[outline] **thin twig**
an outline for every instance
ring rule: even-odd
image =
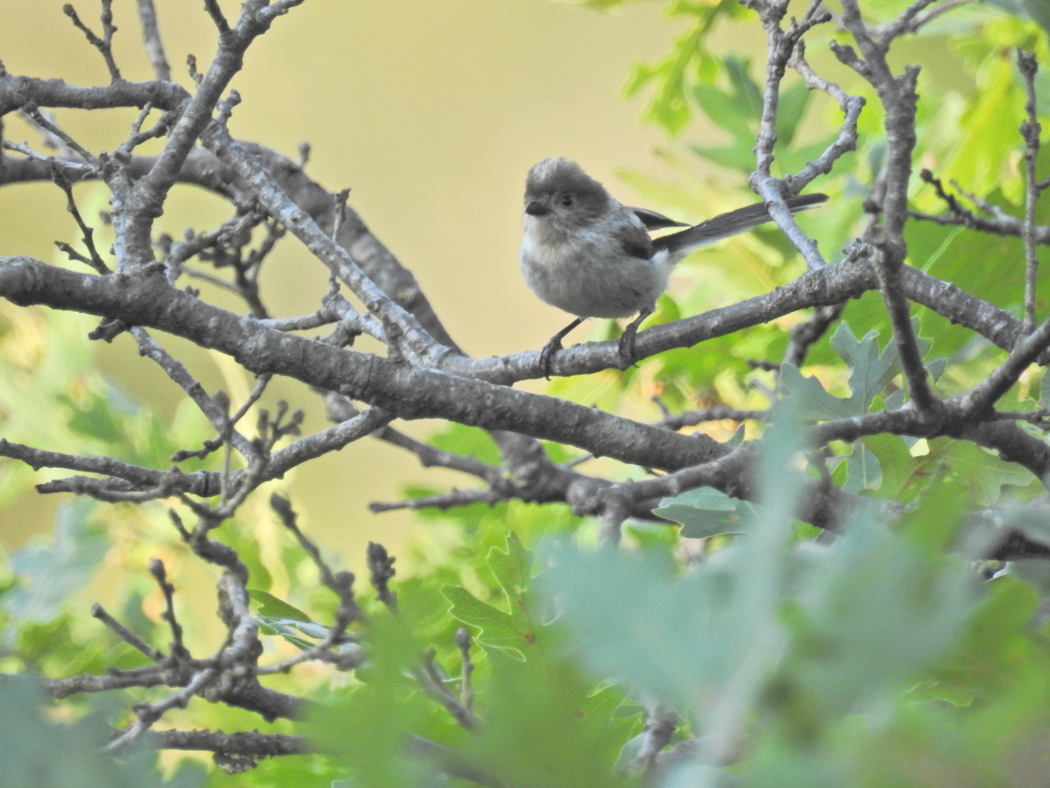
[[[1035,308],[1038,262],[1035,235],[1035,219],[1036,205],[1039,195],[1039,188],[1036,175],[1036,166],[1040,144],[1041,125],[1038,121],[1034,79],[1039,68],[1035,55],[1017,49],[1017,63],[1025,85],[1026,95],[1025,110],[1028,118],[1020,125],[1020,132],[1025,144],[1026,178],[1026,200],[1023,236],[1026,259],[1025,294],[1025,329],[1030,330],[1034,329],[1036,322]]]
[[[858,138],[858,121],[862,110],[865,105],[865,99],[860,96],[851,96],[835,83],[825,79],[816,74],[805,58],[805,41],[799,40],[791,57],[788,62],[802,77],[810,89],[821,90],[839,103],[844,115],[843,121],[836,139],[814,161],[808,162],[800,172],[786,179],[793,189],[802,189],[819,175],[830,173],[836,161],[847,153],[856,149]]]
[[[739,422],[748,421],[768,421],[771,417],[768,411],[758,410],[745,410],[722,406],[712,406],[704,408],[685,412],[676,416],[670,416],[657,423],[661,426],[675,430],[712,421],[730,420]]]
[[[464,729],[472,731],[478,729],[478,720],[472,711],[450,692],[445,683],[444,673],[436,663],[435,653],[432,649],[422,656],[420,668],[413,672],[416,678],[427,693],[440,702],[453,717]]]
[[[814,310],[812,317],[806,322],[793,327],[790,332],[790,339],[788,349],[784,357],[784,363],[789,363],[797,367],[801,367],[811,346],[818,341],[839,318],[844,310],[845,302],[831,307],[820,307]]]
[[[288,500],[275,493],[270,499],[270,505],[281,519],[283,525],[295,536],[303,550],[308,554],[320,573],[322,583],[340,599],[340,606],[336,614],[334,623],[330,630],[331,643],[337,641],[350,623],[364,619],[363,613],[356,603],[352,589],[355,578],[353,573],[345,570],[336,572],[332,571],[322,557],[318,548],[298,527],[296,515]]]
[[[204,5],[207,12],[211,17],[214,23],[221,34],[225,34],[230,31],[230,27],[217,1],[218,0],[205,0]]]
[[[632,765],[632,770],[641,773],[649,773],[654,769],[659,755],[670,742],[678,728],[680,721],[678,715],[670,708],[661,703],[650,701],[646,706],[646,718],[640,750]]]
[[[131,744],[141,736],[168,711],[175,708],[185,708],[193,696],[214,682],[220,674],[213,668],[205,668],[194,675],[191,681],[182,689],[159,702],[151,704],[143,703],[137,704],[134,708],[137,718],[121,735],[109,742],[105,749],[111,752],[117,752]]]
[[[462,627],[456,631],[455,640],[461,655],[462,671],[460,685],[460,702],[468,711],[472,711],[474,694],[471,684],[471,679],[474,667],[470,653],[472,641],[469,631]]]
[[[886,49],[895,38],[907,33],[914,33],[939,16],[945,13],[967,4],[972,4],[975,0],[942,0],[934,8],[927,8],[934,0],[918,0],[897,19],[888,24],[876,27],[872,30]]]
[[[887,137],[887,155],[880,177],[879,207],[883,213],[883,226],[869,228],[867,241],[878,250],[873,259],[885,305],[892,327],[900,361],[912,401],[921,411],[932,411],[941,403],[932,390],[915,335],[901,281],[901,271],[907,252],[903,231],[908,217],[907,204],[912,155],[916,144],[915,121],[916,116],[918,67],[907,65],[899,77],[894,75],[886,59],[886,50],[872,38],[870,28],[864,23],[856,0],[843,0],[843,22],[856,41],[865,60],[862,68],[848,60],[843,61],[855,68],[877,89],[886,113],[884,124]]]
[[[88,265],[98,273],[103,275],[111,273],[111,269],[104,262],[95,245],[93,236],[95,230],[87,225],[79,211],[73,196],[72,184],[63,170],[52,161],[51,173],[53,182],[63,191],[67,199],[67,210],[73,217],[81,232],[81,239],[90,256],[86,257],[76,252],[66,244],[57,241],[55,245],[72,258]]]
[[[157,79],[166,82],[171,80],[171,71],[164,50],[153,0],[137,0],[137,4],[143,37],[144,46],[155,75]]]
[[[613,547],[621,541],[623,523],[632,515],[634,502],[636,498],[629,482],[612,486],[601,492],[601,519],[599,525],[599,544],[606,547]]]
[[[35,103],[30,102],[22,106],[23,113],[31,119],[35,125],[45,130],[59,139],[86,162],[97,168],[99,160],[82,146],[78,142],[42,113]]]
[[[168,582],[163,562],[155,558],[150,561],[149,571],[151,575],[157,582],[165,598],[166,610],[161,616],[168,624],[172,633],[171,653],[174,658],[179,659],[190,657],[183,643],[183,630],[176,617],[174,606],[174,586]]]
[[[987,420],[1025,421],[1045,430],[1050,429],[1050,409],[1043,409],[1034,411],[993,411],[987,414]]]
[[[983,414],[991,410],[996,402],[1013,386],[1028,367],[1045,349],[1050,342],[1050,319],[1047,319],[1015,345],[1002,364],[986,376],[984,380],[959,399],[966,415],[975,416]]]
[[[771,175],[775,144],[777,140],[776,126],[781,84],[786,67],[804,34],[815,26],[825,23],[832,17],[818,2],[811,2],[801,20],[792,19],[786,30],[780,28],[787,9],[787,2],[750,4],[758,12],[766,31],[768,56],[761,117],[755,147],[756,167],[749,180],[750,187],[766,201],[769,214],[805,260],[808,268],[813,271],[826,265],[815,240],[805,235],[784,203],[784,198],[790,193],[795,193],[808,181],[776,178]],[[816,171],[806,174],[815,178]]]
[[[422,467],[442,467],[458,471],[481,479],[492,485],[498,485],[503,479],[502,468],[484,463],[470,456],[457,454],[432,447],[388,426],[385,426],[375,431],[374,436],[378,439],[399,447],[416,455]],[[357,408],[346,398],[340,395],[329,393],[326,397],[326,403],[331,419],[345,421],[358,415]]]
[[[190,397],[216,430],[221,433],[225,428],[225,414],[215,399],[207,394],[201,383],[195,379],[184,365],[159,345],[145,329],[136,327],[129,331],[138,344],[140,354],[151,359]],[[233,429],[229,437],[235,449],[249,460],[255,455],[255,449],[245,436]]]
[[[162,114],[153,127],[145,131],[141,129],[153,108],[151,103],[147,103],[142,109],[132,125],[131,133],[127,140],[117,148],[117,157],[130,157],[137,147],[153,139],[157,139],[167,134],[177,119],[175,113],[166,112]]]
[[[113,25],[112,0],[102,0],[101,20],[103,29],[103,37],[100,38],[82,22],[71,4],[66,4],[63,9],[64,13],[70,18],[75,26],[82,31],[87,39],[102,54],[113,83],[119,82],[122,78],[112,53],[112,37],[117,28]]]
[[[396,559],[388,554],[387,550],[380,544],[369,541],[367,549],[367,562],[370,572],[370,581],[380,601],[396,614],[398,612],[397,595],[389,588],[389,584],[396,574],[393,565]]]
[[[164,653],[148,645],[136,635],[107,613],[103,607],[97,603],[92,606],[91,612],[92,616],[99,620],[116,633],[119,637],[153,661],[160,663],[164,658]]]
[[[78,155],[66,144],[63,139],[37,124],[31,115],[21,108],[17,111],[19,116],[40,133],[41,143],[44,147],[53,150],[63,159],[73,160]],[[55,124],[56,120],[53,112],[45,109],[38,108],[38,112],[46,118],[50,123]],[[46,159],[51,158],[34,152],[31,157]]]
[[[335,207],[332,231],[331,236],[332,239],[338,241],[340,230],[346,214],[346,205],[350,193],[350,189],[346,188],[334,195]]]
[[[445,493],[402,501],[390,502],[369,502],[369,510],[375,513],[403,510],[413,510],[430,509],[447,510],[467,506],[477,503],[492,505],[508,499],[506,495],[489,489],[473,490],[453,490]]]

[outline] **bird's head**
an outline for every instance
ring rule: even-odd
[[[589,176],[576,163],[564,158],[549,158],[541,161],[531,168],[527,178],[524,202],[526,222],[532,219],[555,230],[568,231],[589,227],[607,213],[610,207],[611,197],[601,184]]]

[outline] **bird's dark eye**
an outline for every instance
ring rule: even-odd
[[[575,201],[573,195],[567,193],[560,196],[559,202],[562,207],[569,208],[573,207]]]

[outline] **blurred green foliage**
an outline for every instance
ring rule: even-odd
[[[60,724],[48,718],[43,694],[31,678],[18,676],[0,681],[0,752],[5,753],[0,772],[0,783],[7,788],[41,788],[45,786],[75,786],[79,788],[196,788],[204,783],[204,771],[196,764],[184,764],[172,779],[164,780],[153,766],[157,755],[147,747],[138,746],[118,760],[102,750],[108,738],[107,713],[102,709],[96,709],[74,721]]]

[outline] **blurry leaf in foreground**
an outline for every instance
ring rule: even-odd
[[[814,564],[790,616],[793,643],[780,680],[794,687],[789,695],[802,705],[817,704],[797,719],[823,719],[829,723],[836,717],[892,697],[956,645],[977,600],[976,583],[962,560],[936,557],[867,518],[859,518],[825,555],[824,561]],[[793,710],[784,710],[789,725]]]
[[[579,788],[583,786],[625,786],[637,784],[635,780],[610,775],[623,737],[616,736],[610,726],[608,712],[597,699],[609,689],[592,694],[593,681],[584,675],[567,659],[556,653],[546,653],[543,658],[520,662],[499,654],[493,657],[492,683],[486,694],[486,721],[479,736],[468,741],[466,751],[483,770],[496,774],[509,785],[533,785],[548,788]]]
[[[139,745],[118,761],[102,749],[112,731],[100,714],[92,713],[68,724],[57,724],[47,719],[42,712],[44,698],[34,680],[24,676],[0,680],[0,752],[3,756],[0,766],[0,784],[7,788],[41,788],[45,786],[74,786],[78,788],[189,788],[203,784],[203,774],[196,764],[182,768],[172,781],[165,782],[153,768],[154,752]]]
[[[410,734],[419,730],[427,716],[428,699],[422,695],[410,672],[417,668],[419,654],[416,647],[398,621],[383,613],[371,619],[368,634],[372,668],[357,674],[365,683],[351,694],[324,705],[313,707],[307,723],[309,734],[319,750],[334,755],[343,766],[354,774],[356,788],[415,788],[426,784],[426,777],[432,771],[418,759],[409,757]]]

